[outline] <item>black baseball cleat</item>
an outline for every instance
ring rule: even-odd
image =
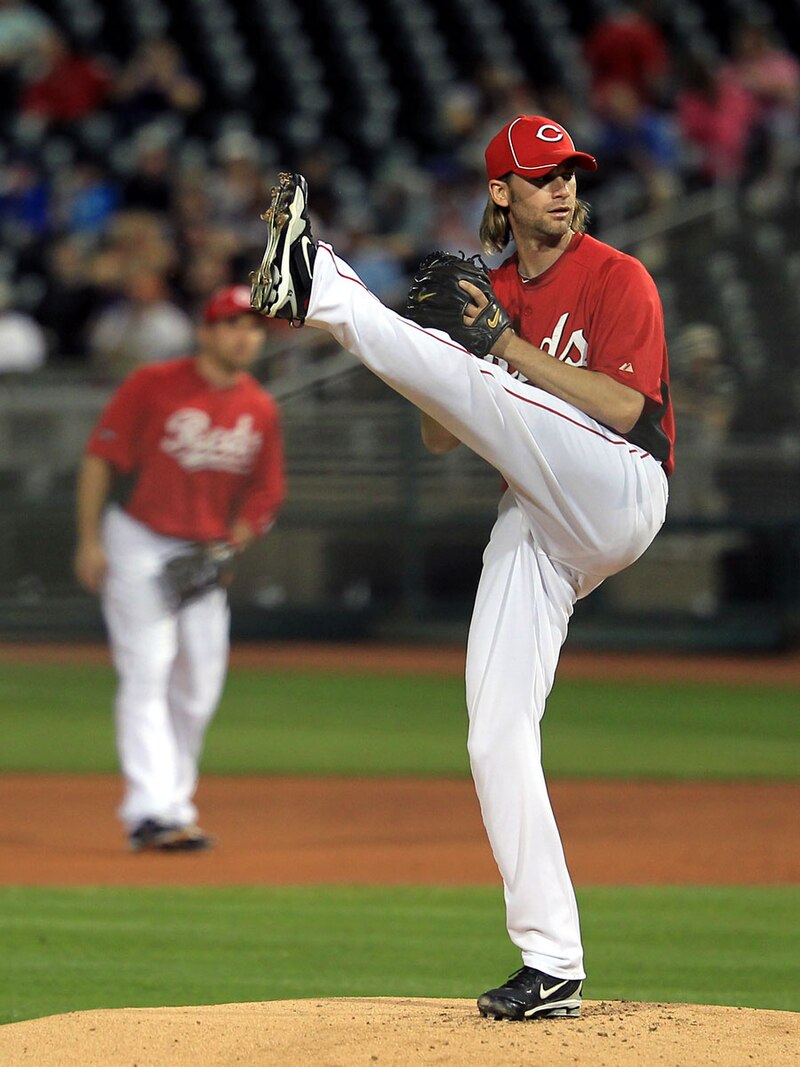
[[[152,818],[148,818],[139,823],[128,836],[129,846],[132,851],[191,852],[203,851],[212,848],[215,843],[214,839],[196,826],[182,826],[175,824],[164,823]]]
[[[305,320],[311,289],[313,267],[317,249],[312,235],[307,206],[307,182],[301,174],[282,172],[272,190],[271,203],[261,217],[267,224],[268,235],[265,252],[259,269],[251,275],[251,306],[262,315],[289,320],[293,326],[301,326]]]
[[[552,1017],[577,1017],[580,1013],[583,980],[555,978],[528,966],[524,966],[509,977],[504,985],[488,991],[479,997],[477,1003],[481,1015],[500,1020],[523,1020]]]

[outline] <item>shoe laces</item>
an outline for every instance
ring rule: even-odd
[[[505,984],[507,986],[513,988],[530,988],[534,983],[539,972],[526,965],[524,965],[510,975]]]

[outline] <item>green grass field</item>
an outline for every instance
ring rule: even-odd
[[[463,682],[457,678],[251,671],[237,670],[230,675],[220,709],[209,733],[204,763],[205,773],[468,775]],[[714,684],[613,683],[564,679],[555,685],[543,726],[545,761],[550,776],[706,778],[794,778],[800,767],[797,690],[789,687],[730,687]],[[0,748],[0,771],[110,772],[116,769],[111,716],[114,680],[111,670],[103,667],[10,666],[0,664],[0,706],[3,710],[3,742]]]
[[[473,996],[518,966],[504,931],[501,893],[492,889],[265,887],[261,889],[67,889],[16,887],[0,889],[0,1022],[93,1007],[204,1003],[347,995]],[[587,997],[714,1003],[800,1010],[800,887],[614,888],[579,887],[590,979]],[[208,741],[203,773],[446,774],[467,775],[463,683],[458,679],[233,671]],[[800,764],[797,690],[713,685],[621,684],[562,680],[551,697],[544,733],[549,775],[693,778],[796,778]],[[0,771],[92,772],[116,770],[110,712],[114,681],[107,667],[0,666]]]
[[[473,997],[520,965],[503,929],[500,892],[490,889],[413,888],[267,887],[260,889],[0,889],[0,1022],[87,1008],[245,1002],[304,997],[349,996]],[[587,998],[712,1003],[799,1011],[797,961],[800,951],[797,919],[800,891],[793,889],[670,888],[586,888],[580,893],[589,977]]]

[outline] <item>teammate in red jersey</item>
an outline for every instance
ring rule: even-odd
[[[250,308],[248,287],[231,285],[216,292],[205,306],[196,355],[142,368],[131,375],[114,394],[91,433],[78,478],[76,576],[87,590],[100,594],[119,683],[115,703],[117,749],[126,786],[120,812],[132,848],[191,852],[211,846],[213,840],[198,827],[194,797],[204,736],[220,697],[228,663],[229,613],[226,591],[219,584],[179,608],[174,604],[164,580],[164,565],[196,543],[228,542],[239,552],[271,528],[285,495],[283,452],[278,406],[247,370],[257,358],[263,339],[263,324]],[[124,505],[111,502],[117,475],[130,477],[133,483]]]
[[[665,520],[674,435],[662,309],[655,285],[640,263],[583,233],[587,207],[577,199],[576,168],[595,169],[595,158],[577,150],[566,129],[544,116],[519,116],[498,132],[485,151],[489,197],[480,233],[487,251],[502,251],[513,237],[516,251],[493,274],[487,293],[460,275],[464,300],[444,282],[412,288],[406,318],[383,306],[329,244],[313,240],[307,210],[305,181],[301,175],[282,174],[267,211],[268,243],[252,286],[252,302],[264,315],[287,318],[327,331],[381,379],[421,409],[423,440],[432,451],[445,452],[463,442],[498,470],[507,485],[485,555],[470,627],[466,667],[470,762],[484,822],[504,884],[508,933],[522,955],[522,967],[505,982],[478,997],[478,1011],[490,1017],[520,1020],[579,1014],[585,974],[578,908],[542,770],[540,726],[575,603],[645,552]],[[420,325],[419,307],[432,307],[450,291],[439,311]]]

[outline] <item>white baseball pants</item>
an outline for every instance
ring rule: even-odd
[[[327,331],[381,379],[435,419],[499,471],[508,484],[486,552],[469,634],[466,669],[470,761],[486,831],[504,883],[509,936],[521,951],[523,962],[560,979],[585,976],[577,904],[541,768],[540,724],[575,601],[641,556],[665,521],[668,481],[659,462],[577,409],[536,387],[518,382],[500,367],[475,358],[443,332],[423,329],[384,307],[329,245],[318,245],[307,324]]]
[[[104,516],[103,539],[109,567],[101,599],[118,680],[115,704],[116,741],[126,789],[118,815],[129,830],[147,817],[186,827],[196,822],[197,812],[193,799],[198,779],[198,765],[206,729],[216,709],[225,679],[229,645],[229,612],[225,590],[213,589],[176,611],[169,603],[160,580],[165,561],[188,547],[188,542],[158,534],[113,505]]]

